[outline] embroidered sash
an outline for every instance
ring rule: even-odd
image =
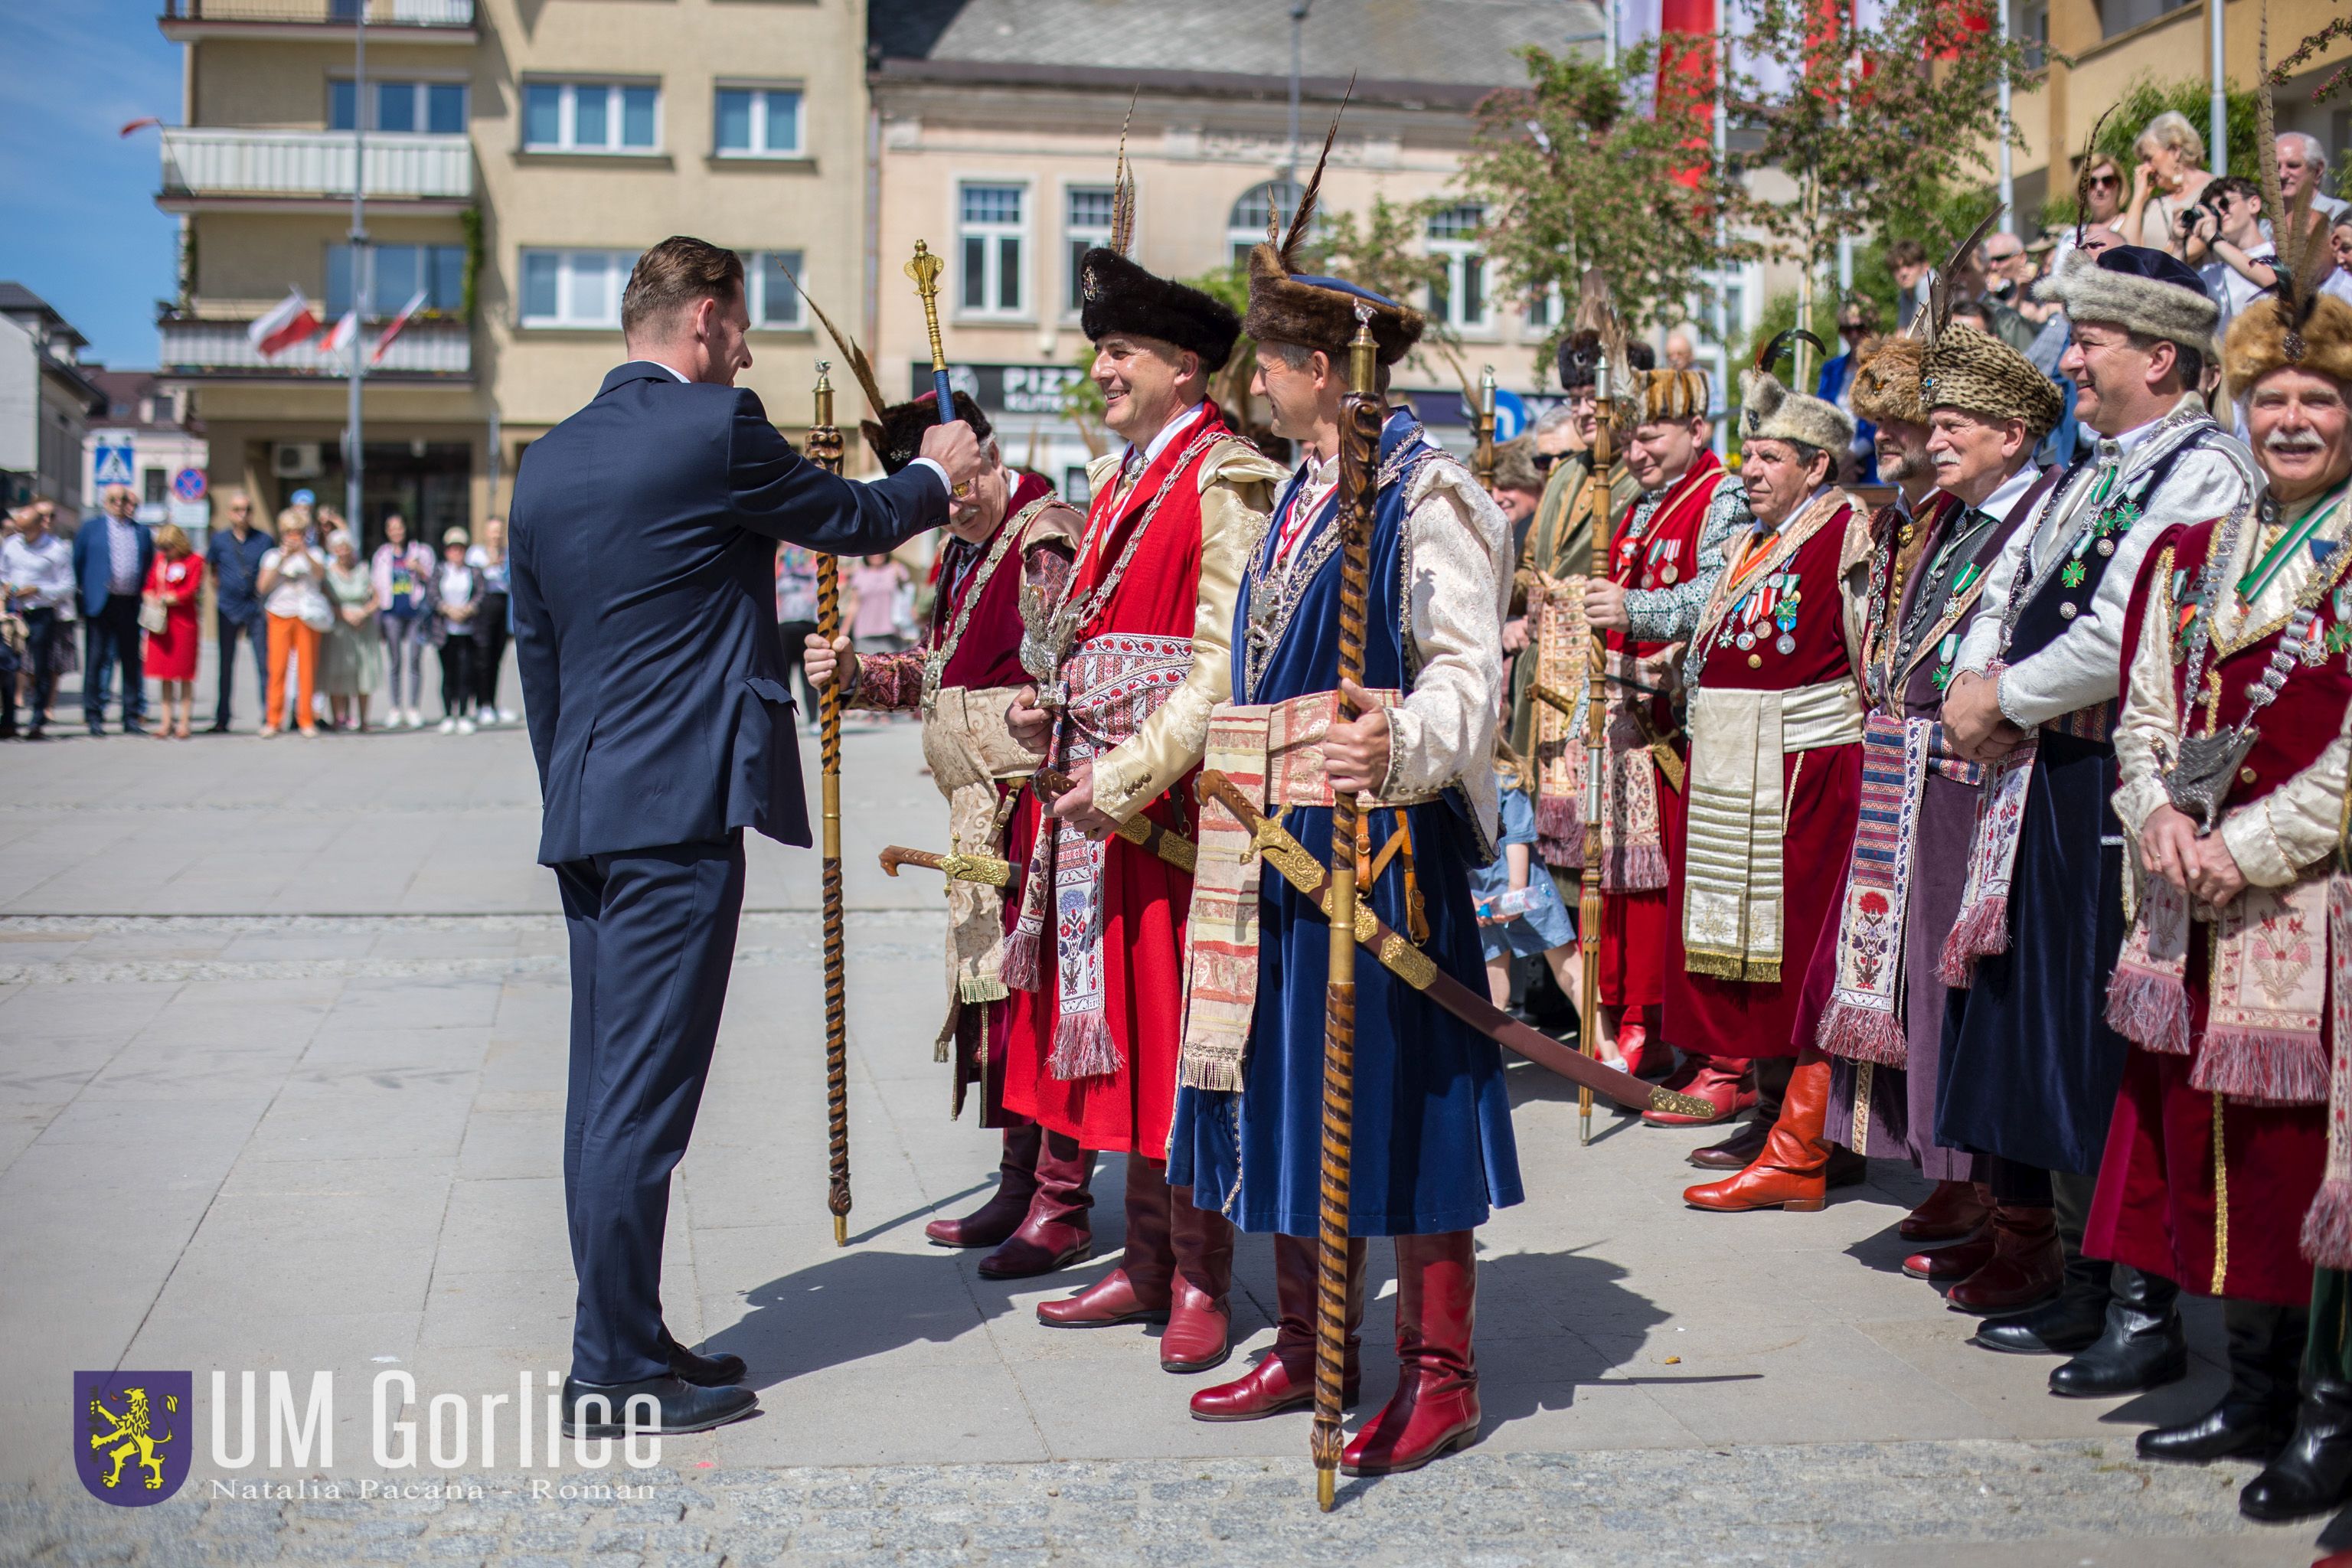
[[[1006,983],[1034,990],[1049,902],[1057,973],[1056,1021],[1047,1066],[1056,1078],[1066,1080],[1115,1074],[1125,1065],[1106,1013],[1103,875],[1109,846],[1066,828],[1049,813],[1041,813],[1037,847],[1028,870],[1021,912],[1003,968]],[[1081,642],[1063,668],[1069,695],[1056,735],[1056,752],[1069,762],[1092,761],[1133,734],[1181,685],[1192,668],[1191,638],[1113,634]]]
[[[1907,1035],[1897,1007],[1916,817],[1937,721],[1873,712],[1865,722],[1860,813],[1838,937],[1836,982],[1831,1007],[1822,1019],[1817,1044],[1824,1053],[1863,1062],[1900,1068],[1907,1064]]]
[[[1858,742],[1864,731],[1857,683],[1849,679],[1786,691],[1698,689],[1689,701],[1691,749],[1684,934],[1686,971],[1730,981],[1775,984],[1781,976],[1782,856],[1787,808],[1781,770],[1784,754]]]
[[[2009,951],[2008,904],[2027,797],[2038,747],[2038,730],[1986,772],[1960,910],[1939,956],[1936,978],[1948,988],[1964,989],[1970,985],[1975,960]]]
[[[1186,947],[1186,1001],[1178,1079],[1181,1086],[1219,1092],[1241,1091],[1259,977],[1261,864],[1256,841],[1237,817],[1214,796],[1201,801],[1197,860]],[[1336,713],[1337,693],[1322,691],[1268,705],[1219,704],[1212,712],[1203,767],[1222,772],[1262,811],[1334,804],[1321,743]],[[1402,700],[1401,692],[1372,690],[1375,706],[1390,707]],[[1362,795],[1364,806],[1412,804]]]
[[[2324,1102],[2329,1095],[2330,1067],[2322,1034],[2326,973],[2329,880],[2314,878],[2280,889],[2251,887],[2211,918],[2207,1023],[2190,1087],[2252,1105],[2305,1105]],[[2148,879],[2125,955],[2108,989],[2109,1026],[2150,1051],[2185,1055],[2190,1051],[2190,1010],[2183,979],[2192,920],[2185,894],[2167,881]]]
[[[934,782],[948,799],[951,851],[999,855],[1013,797],[1001,793],[997,781],[1024,777],[1035,767],[1035,759],[1013,741],[1003,721],[1015,689],[949,687],[936,689],[922,722],[921,745]],[[999,1001],[1010,994],[1002,977],[1005,939],[1003,922],[1003,889],[984,884],[950,878],[946,884],[949,918],[946,949],[950,1008],[935,1044],[935,1059],[948,1060],[962,1005]]]
[[[1532,607],[1539,684],[1577,696],[1577,710],[1571,716],[1539,700],[1536,706],[1536,740],[1538,854],[1547,866],[1580,871],[1584,863],[1584,802],[1589,756],[1586,743],[1590,632],[1581,614],[1581,578]],[[1604,655],[1612,680],[1606,687],[1603,771],[1601,774],[1601,889],[1615,893],[1660,889],[1668,885],[1657,789],[1656,748],[1637,706],[1643,699],[1620,682],[1639,679],[1635,658],[1622,649]]]
[[[1534,701],[1534,764],[1537,773],[1536,807],[1538,854],[1547,865],[1574,868],[1583,865],[1584,749],[1581,724],[1546,701]],[[1581,691],[1587,679],[1586,653],[1588,631],[1581,611],[1581,579],[1566,588],[1547,593],[1530,611],[1538,683],[1559,692]]]

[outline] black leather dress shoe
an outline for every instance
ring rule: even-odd
[[[2268,1521],[2290,1521],[2325,1511],[2352,1499],[2352,1384],[2324,1378],[2305,1378],[2294,1430],[2282,1452],[2240,1492],[2240,1510],[2247,1517]],[[2345,1521],[2332,1521],[2321,1542],[2326,1544]]]
[[[615,1384],[593,1384],[567,1377],[562,1389],[562,1431],[567,1437],[625,1437],[628,1401],[650,1395],[656,1404],[656,1419],[651,1425],[640,1424],[637,1430],[672,1436],[709,1429],[747,1416],[758,1407],[757,1394],[743,1387],[703,1388],[669,1375]],[[584,1423],[580,1417],[582,1402],[600,1399],[604,1407],[592,1409]]]
[[[2050,1374],[2050,1392],[2062,1397],[2104,1398],[2147,1391],[2181,1380],[2188,1374],[2185,1333],[2177,1308],[2178,1287],[2173,1282],[2119,1264],[2113,1268],[2104,1330],[2096,1340]]]
[[[2113,1265],[2075,1254],[2065,1263],[2060,1296],[2027,1311],[1987,1320],[1969,1342],[1981,1348],[2015,1354],[2055,1354],[2071,1356],[2097,1340],[2104,1327]]]
[[[688,1349],[665,1331],[663,1348],[672,1375],[686,1383],[707,1388],[726,1386],[742,1383],[749,1369],[741,1357],[730,1353],[708,1356]]]

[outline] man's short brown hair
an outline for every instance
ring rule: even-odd
[[[744,287],[744,266],[739,254],[690,237],[672,236],[645,252],[635,262],[621,304],[621,323],[625,337],[638,337],[649,328],[659,329],[677,314],[708,297],[724,302],[740,296]]]
[[[1886,255],[1890,268],[1925,265],[1928,261],[1925,246],[1917,239],[1907,237],[1895,240],[1889,247]]]

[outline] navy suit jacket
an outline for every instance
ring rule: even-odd
[[[72,555],[83,616],[95,616],[102,612],[111,593],[110,520],[101,513],[83,520],[72,540]],[[139,549],[139,585],[134,594],[143,591],[155,552],[152,531],[146,524],[134,522]]]
[[[838,555],[879,552],[947,521],[949,496],[937,470],[920,464],[871,485],[831,476],[789,447],[750,390],[678,381],[660,366],[636,361],[610,372],[593,401],[528,447],[519,468],[510,510],[510,601],[518,663],[543,796],[542,864],[719,838],[742,826],[795,846],[811,843],[786,661],[774,613],[774,559],[779,540]]]

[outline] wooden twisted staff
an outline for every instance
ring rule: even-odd
[[[843,868],[840,836],[840,680],[827,682],[820,693],[822,834],[822,890],[826,1044],[826,1082],[830,1171],[827,1201],[837,1247],[847,1245],[847,1217],[852,1209],[846,1096],[845,973]],[[845,439],[835,422],[828,362],[819,360],[814,416],[806,445],[809,458],[830,473],[841,473]],[[816,558],[819,635],[830,647],[840,635],[839,572],[837,557],[820,553]]]
[[[1585,1056],[1597,1058],[1600,1035],[1599,998],[1602,916],[1602,772],[1608,765],[1605,730],[1607,655],[1605,636],[1588,625],[1583,859],[1580,888],[1580,1043]],[[1611,365],[1605,350],[1595,370],[1596,423],[1588,484],[1597,490],[1598,503],[1590,508],[1591,544],[1590,574],[1593,582],[1608,581],[1611,566],[1610,468],[1614,459],[1612,411],[1609,405]],[[1590,1087],[1579,1086],[1580,1142],[1584,1146],[1591,1142],[1593,1097]]]
[[[1318,1262],[1315,1412],[1311,1436],[1319,1508],[1328,1512],[1336,1506],[1337,1472],[1342,1452],[1341,1415],[1352,1152],[1352,1113],[1359,801],[1352,791],[1336,791],[1332,810],[1329,928]],[[1358,305],[1359,331],[1349,345],[1349,389],[1342,403],[1339,433],[1339,478],[1336,524],[1341,531],[1341,574],[1336,722],[1353,723],[1360,713],[1347,690],[1363,680],[1372,511],[1379,437],[1385,411],[1375,384],[1375,344],[1369,329],[1370,307]]]

